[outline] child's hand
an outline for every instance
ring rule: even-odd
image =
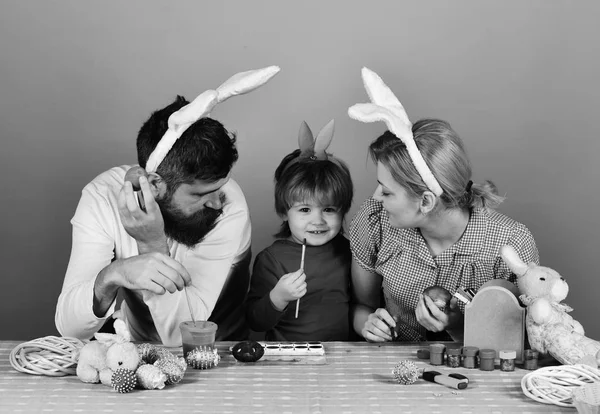
[[[298,271],[286,274],[280,278],[275,287],[271,290],[270,295],[271,301],[276,308],[281,311],[288,305],[288,303],[296,300],[304,296],[307,291],[306,276],[303,270],[299,269]]]

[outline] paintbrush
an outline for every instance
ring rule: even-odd
[[[305,255],[306,247],[306,238],[304,238],[302,248],[302,252],[301,259],[300,268],[303,272],[304,268]],[[300,300],[298,297],[296,304],[295,318],[298,318],[299,306]]]
[[[196,323],[195,318],[194,318],[191,304],[189,296],[187,289],[187,287],[184,287],[184,290],[187,302],[190,315],[192,321],[195,327]]]

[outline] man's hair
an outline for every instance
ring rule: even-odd
[[[190,126],[175,143],[158,167],[156,172],[166,183],[171,193],[182,183],[189,184],[196,180],[215,182],[227,176],[239,156],[235,145],[236,139],[235,134],[230,134],[219,121],[206,117],[200,119]],[[141,127],[138,134],[137,142],[138,164],[144,168],[150,155],[168,128],[168,120],[171,114],[189,103],[184,97],[178,95],[174,102],[162,109],[155,111]]]
[[[353,185],[349,169],[342,161],[330,155],[328,160],[305,158],[296,160],[302,152],[298,149],[286,156],[275,171],[275,210],[280,217],[284,216],[296,202],[315,201],[323,205],[331,205],[339,208],[343,218],[351,207],[353,195]],[[275,237],[280,238],[288,238],[291,234],[288,222],[284,221]]]

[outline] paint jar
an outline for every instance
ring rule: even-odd
[[[495,365],[496,351],[492,349],[481,349],[479,353],[479,366],[480,370],[487,371],[494,371]]]
[[[189,352],[197,348],[202,351],[208,351],[212,352],[215,345],[215,336],[219,326],[215,323],[210,321],[188,321],[180,323],[180,327],[182,339],[183,354],[185,358]]]
[[[431,344],[430,347],[430,364],[433,365],[443,365],[444,363],[444,359],[445,345],[441,344]]]
[[[459,347],[448,347],[446,351],[447,355],[446,358],[447,366],[453,368],[457,368],[461,366],[461,348]]]
[[[500,363],[500,367],[502,371],[514,371],[515,367],[516,351],[512,350],[500,350],[499,353]]]
[[[466,346],[462,348],[463,366],[465,368],[474,369],[477,365],[477,356],[479,352],[479,348],[472,346]]]
[[[539,354],[538,351],[532,350],[533,349],[528,349],[524,351],[524,366],[523,364],[524,369],[530,370],[534,370],[538,369],[538,358]]]

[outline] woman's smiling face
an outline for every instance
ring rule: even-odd
[[[397,182],[395,180],[388,169],[381,162],[377,162],[377,179],[379,184],[373,197],[375,200],[382,202],[384,208],[387,212],[389,217],[390,225],[396,228],[410,228],[417,227],[420,222],[420,204],[421,200],[410,196],[406,189]]]

